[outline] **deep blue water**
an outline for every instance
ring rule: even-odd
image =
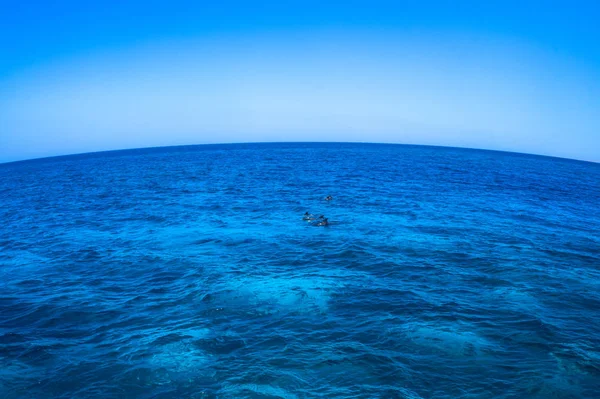
[[[0,165],[0,398],[596,398],[600,397],[600,164],[497,152],[412,146],[347,144],[252,144],[166,148],[91,154]],[[326,215],[333,224],[318,228],[301,219],[305,211]]]

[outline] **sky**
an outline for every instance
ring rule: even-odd
[[[88,2],[56,0],[3,3],[0,13],[0,162],[102,150],[210,143],[296,141],[380,142],[468,147],[540,154],[600,162],[600,1],[424,1],[254,1],[185,2],[148,0]]]

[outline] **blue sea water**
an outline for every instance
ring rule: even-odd
[[[0,165],[0,398],[431,398],[600,398],[600,164],[500,152],[416,146],[350,144],[242,144],[178,147],[98,153]],[[301,219],[305,211],[329,217],[330,227],[317,227]]]

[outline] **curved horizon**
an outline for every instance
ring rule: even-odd
[[[311,145],[345,144],[356,145],[382,145],[397,146],[420,147],[474,151],[501,153],[515,155],[556,159],[568,161],[588,163],[600,165],[600,162],[580,159],[541,154],[502,150],[486,148],[463,147],[453,146],[403,143],[365,142],[353,141],[355,142],[315,141],[284,141],[280,142],[241,142],[219,143],[208,143],[190,144],[124,148],[120,148],[86,152],[62,154],[17,160],[4,162],[0,162],[0,166],[21,163],[33,162],[61,158],[79,157],[88,155],[150,150],[164,150],[188,147],[221,146],[252,145]]]

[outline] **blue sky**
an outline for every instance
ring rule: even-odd
[[[103,150],[167,145],[264,141],[359,141],[443,145],[505,150],[600,161],[600,3],[591,1],[373,1],[358,2],[272,1],[255,2],[223,1],[217,3],[134,1],[126,2],[15,2],[3,5],[0,15],[0,161]]]

